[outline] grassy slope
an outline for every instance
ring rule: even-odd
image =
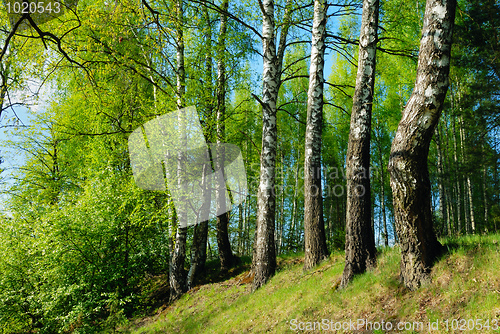
[[[398,321],[425,322],[425,329],[417,332],[427,334],[429,321],[444,320],[461,319],[484,319],[497,320],[500,327],[500,235],[466,237],[444,241],[450,251],[432,269],[432,283],[415,292],[406,291],[398,282],[399,253],[397,249],[381,250],[377,269],[356,278],[351,286],[344,290],[336,290],[344,266],[344,255],[339,252],[332,254],[331,258],[312,271],[303,273],[301,259],[299,255],[279,259],[279,270],[268,284],[252,295],[249,291],[249,276],[245,273],[220,283],[208,284],[191,291],[172,305],[155,316],[130,324],[124,332],[137,334],[142,333],[256,333],[264,332],[277,333],[291,332],[292,319],[303,322],[321,321],[325,319],[342,322],[363,319],[374,322],[391,321],[395,326]],[[445,325],[441,322],[439,331],[430,331],[434,333],[443,333]],[[489,329],[481,332],[500,332]],[[384,333],[380,330],[367,332]],[[480,332],[473,330],[467,333]]]

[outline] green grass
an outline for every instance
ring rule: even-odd
[[[400,285],[398,276],[399,266],[399,249],[381,249],[377,269],[356,277],[350,286],[343,290],[336,290],[344,265],[344,255],[340,252],[333,253],[330,258],[313,270],[306,272],[302,271],[302,256],[288,256],[279,259],[279,267],[275,276],[263,287],[254,293],[250,293],[250,284],[245,284],[249,279],[247,272],[221,282],[202,285],[186,294],[180,299],[154,316],[130,321],[127,328],[122,328],[119,332],[132,334],[147,333],[291,333],[302,321],[302,328],[313,326],[312,322],[328,319],[328,328],[338,322],[342,323],[362,319],[375,323],[390,322],[395,327],[398,322],[423,323],[425,328],[418,330],[406,330],[393,332],[420,333],[455,333],[451,326],[463,324],[465,320],[474,319],[489,320],[490,329],[464,331],[469,333],[494,332],[490,327],[496,322],[500,325],[500,235],[458,237],[442,241],[448,248],[448,253],[437,262],[432,271],[432,283],[414,292],[409,291]],[[439,321],[439,330],[429,331],[429,323]],[[386,333],[374,327],[367,333]],[[330,332],[347,333],[356,332],[351,330],[330,331]],[[311,333],[322,331],[312,330],[297,331]],[[448,319],[448,332],[445,322]]]

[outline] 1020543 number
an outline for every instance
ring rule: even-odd
[[[61,4],[56,1],[50,1],[46,2],[40,1],[32,1],[30,2],[25,1],[21,2],[8,2],[5,4],[8,14],[30,14],[37,13],[41,14],[44,13],[53,14],[51,13],[58,14],[61,12]]]
[[[470,331],[475,330],[479,331],[486,330],[492,330],[496,331],[496,330],[500,329],[500,325],[497,319],[488,320],[490,319],[455,319],[451,320],[444,320],[445,327],[447,331],[451,329],[453,331]]]

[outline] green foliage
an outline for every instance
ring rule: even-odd
[[[7,269],[1,277],[3,303],[1,313],[6,315],[2,322],[11,323],[10,317],[14,318],[16,323],[23,323],[24,328],[37,327],[38,320],[43,326],[43,332],[54,333],[79,328],[79,332],[94,332],[111,324],[116,324],[135,313],[139,292],[137,288],[145,272],[154,275],[165,271],[168,266],[168,253],[165,240],[165,233],[168,215],[165,208],[158,208],[156,202],[161,199],[154,194],[140,191],[134,184],[131,177],[107,168],[97,173],[94,178],[86,180],[82,185],[83,191],[74,203],[52,206],[52,211],[40,214],[32,220],[28,215],[22,217],[23,210],[18,207],[15,217],[2,226],[3,251],[0,257],[2,266]],[[29,207],[24,207],[25,211],[31,211]]]
[[[0,333],[91,333],[114,332],[131,318],[160,307],[168,298],[168,269],[174,232],[173,209],[166,193],[140,190],[134,183],[128,155],[127,136],[146,121],[176,109],[176,28],[182,27],[185,41],[186,103],[197,107],[207,142],[215,142],[217,61],[225,61],[227,81],[225,141],[240,146],[245,163],[249,188],[248,200],[230,213],[230,237],[235,254],[251,255],[256,216],[262,130],[261,107],[253,94],[260,96],[259,40],[249,26],[259,33],[262,18],[257,1],[229,1],[229,12],[242,21],[229,19],[225,49],[218,48],[220,12],[185,1],[185,19],[180,26],[172,12],[176,1],[148,1],[151,11],[140,0],[106,1],[79,0],[77,11],[43,24],[42,28],[62,38],[60,46],[74,62],[64,57],[53,42],[16,34],[0,67],[1,74],[6,76],[10,100],[37,106],[38,96],[29,92],[35,80],[46,84],[45,101],[30,113],[29,126],[9,128],[9,139],[2,143],[1,158],[22,157],[20,165],[2,185],[0,224]],[[466,216],[465,179],[470,177],[478,231],[495,230],[500,224],[500,208],[498,200],[498,88],[498,3],[493,1],[471,1],[459,4],[450,90],[440,126],[445,184],[451,208],[461,204],[460,217]],[[199,332],[205,324],[230,332],[227,317],[249,330],[267,330],[286,317],[324,315],[327,304],[345,316],[345,300],[357,301],[359,314],[365,314],[372,301],[402,294],[397,283],[397,251],[384,249],[379,271],[358,278],[351,289],[336,295],[330,291],[342,267],[341,254],[335,251],[331,261],[321,266],[322,274],[303,273],[293,258],[283,260],[291,271],[283,270],[251,299],[242,286],[202,286],[201,311],[194,316],[190,307],[197,295],[187,295],[177,303],[178,314],[167,313],[167,323],[152,324],[151,332],[167,329]],[[372,194],[376,235],[381,236],[382,202],[385,206],[390,235],[393,242],[391,194],[386,170],[391,141],[405,105],[413,89],[424,2],[382,1],[372,133]],[[276,228],[280,254],[303,251],[303,175],[305,126],[308,79],[310,34],[306,29],[313,12],[307,2],[290,2],[302,8],[293,12],[289,43],[285,56],[278,102],[278,144],[276,171]],[[339,39],[331,38],[328,43],[331,70],[325,90],[323,145],[322,153],[324,213],[328,244],[331,250],[343,249],[346,202],[345,161],[356,72],[359,19],[358,4],[349,3],[343,16],[331,16],[330,23]],[[444,231],[445,218],[438,214],[439,174],[437,170],[438,145],[431,144],[430,161],[435,213],[438,230]],[[279,314],[272,324],[248,325],[246,317],[267,314],[271,305]],[[209,221],[207,260],[217,258],[215,222]],[[399,316],[411,319],[418,298],[414,294],[408,302],[400,302]],[[487,293],[487,301],[475,297],[469,313],[478,315],[495,297]],[[276,1],[276,28],[279,36],[286,1]],[[0,125],[15,125],[18,121],[10,108],[3,112]],[[2,43],[7,31],[5,12],[0,11]],[[459,247],[455,255],[460,261],[471,254]],[[376,286],[377,295],[366,295],[366,285]],[[487,251],[477,259],[477,266],[485,266]],[[187,246],[189,259],[193,230],[189,228]],[[459,297],[448,289],[449,300],[458,303]],[[443,276],[450,274],[445,266],[438,267]],[[454,275],[454,288],[464,282]],[[226,315],[221,323],[214,313]],[[464,134],[464,145],[460,141],[460,128]],[[488,240],[488,252],[496,250]]]

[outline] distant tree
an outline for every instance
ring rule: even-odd
[[[500,125],[500,102],[498,98],[500,94],[500,29],[500,2],[492,0],[472,0],[461,6],[454,30],[454,43],[452,51],[452,71],[450,75],[450,89],[455,97],[451,99],[457,102],[451,104],[452,110],[445,110],[451,117],[458,120],[457,124],[460,134],[459,156],[457,168],[462,171],[460,181],[458,176],[450,175],[451,179],[457,180],[458,186],[463,189],[462,196],[456,199],[458,203],[462,202],[463,213],[459,216],[465,216],[466,227],[470,227],[470,231],[474,232],[495,229],[490,216],[491,212],[490,207],[495,202],[493,193],[488,190],[494,187],[494,171],[498,166],[497,161],[498,151],[496,147]]]

